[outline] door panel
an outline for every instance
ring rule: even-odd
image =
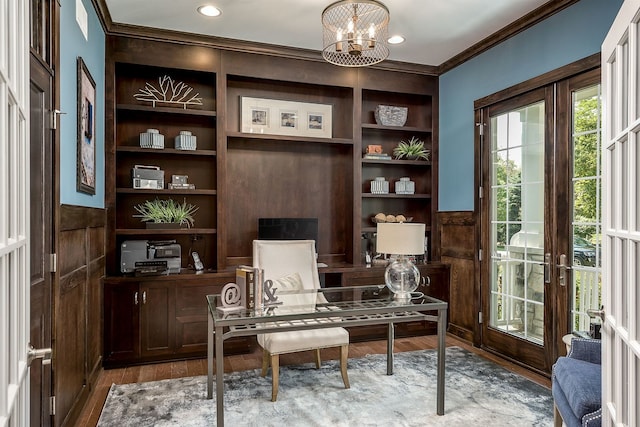
[[[603,233],[603,302],[605,315],[603,329],[602,386],[603,426],[637,426],[640,422],[640,324],[638,279],[640,275],[640,170],[638,166],[640,158],[640,91],[638,84],[640,80],[640,35],[638,21],[640,14],[640,0],[627,0],[623,4],[602,46],[602,87],[607,113],[604,120],[606,132],[602,143]]]
[[[30,316],[29,286],[30,282],[29,199],[27,195],[29,191],[29,94],[29,2],[24,0],[14,0],[0,5],[0,38],[1,42],[0,55],[0,314],[0,348],[2,352],[0,359],[0,423],[15,426],[29,425],[29,369],[27,352],[29,340]]]
[[[487,138],[484,142],[486,159],[483,187],[490,193],[483,207],[484,246],[488,248],[489,255],[483,262],[483,314],[483,346],[542,371],[549,371],[551,361],[545,349],[553,338],[545,326],[552,320],[553,313],[549,309],[554,294],[548,290],[549,270],[545,281],[545,255],[550,245],[549,233],[554,219],[548,215],[551,197],[548,171],[552,169],[554,155],[547,123],[553,115],[552,92],[548,89],[541,89],[486,108]]]
[[[482,183],[485,195],[482,201],[482,246],[488,248],[489,255],[482,263],[482,288],[484,321],[482,331],[483,346],[548,374],[556,358],[565,351],[562,336],[574,330],[588,331],[592,320],[587,314],[587,309],[598,307],[600,302],[600,199],[601,190],[600,175],[601,101],[598,69],[593,69],[541,88],[491,105],[480,111],[487,129],[483,150]]]
[[[51,131],[48,120],[51,109],[51,87],[52,77],[39,61],[32,57],[31,62],[30,111],[30,233],[31,309],[31,322],[30,343],[36,348],[51,348],[51,283],[50,256],[53,247],[51,234],[52,226],[52,144]],[[31,365],[31,426],[47,426],[51,424],[49,401],[51,394],[51,365],[35,360]]]

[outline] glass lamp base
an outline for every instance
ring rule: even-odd
[[[394,300],[405,303],[410,301],[412,296],[411,293],[416,290],[419,284],[420,276],[418,268],[405,256],[398,256],[398,258],[386,267],[385,274],[385,281],[386,285],[394,294]]]

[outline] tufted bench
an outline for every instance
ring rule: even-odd
[[[552,393],[554,400],[554,418],[556,427],[561,427],[563,420],[567,427],[601,427],[601,341],[593,339],[573,338],[570,353],[565,357],[559,357],[552,369]]]

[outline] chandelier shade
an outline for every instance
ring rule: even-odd
[[[326,61],[339,66],[350,67],[360,67],[372,65],[381,62],[389,56],[389,49],[387,43],[389,18],[389,11],[385,5],[375,0],[341,0],[327,6],[322,13],[323,35],[323,56]]]

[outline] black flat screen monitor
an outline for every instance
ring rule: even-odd
[[[318,218],[258,218],[258,239],[263,240],[315,240],[317,249],[318,229]]]

